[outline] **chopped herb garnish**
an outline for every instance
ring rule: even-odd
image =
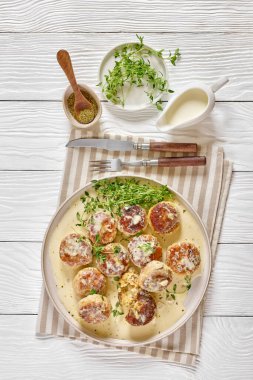
[[[120,280],[120,277],[119,276],[115,276],[113,279],[115,282],[116,280],[116,282]]]
[[[76,226],[80,226],[80,227],[85,225],[85,223],[81,216],[79,212],[77,212],[76,215],[76,217],[79,223],[76,224]]]
[[[174,301],[176,300],[176,296],[177,284],[174,284],[172,290],[173,291],[168,291],[170,290],[166,289],[166,299],[169,300],[174,300]]]
[[[120,306],[120,304],[118,300],[115,305],[115,309],[112,310],[113,317],[116,317],[120,315],[122,315],[125,313],[121,310],[118,310],[118,309]]]
[[[116,254],[120,253],[121,249],[120,250],[120,246],[115,246],[114,249],[114,254]]]
[[[85,240],[85,236],[81,236],[75,241],[78,243],[79,243]]]
[[[99,259],[99,261],[104,263],[105,259],[106,261],[106,256],[101,254],[102,253],[96,253],[95,256],[98,261]]]
[[[114,54],[115,62],[114,66],[104,77],[104,81],[98,84],[102,87],[102,90],[108,100],[115,104],[121,104],[124,108],[127,91],[124,92],[125,88],[138,87],[145,87],[145,92],[151,103],[155,104],[158,110],[162,110],[162,103],[160,100],[154,103],[154,99],[162,93],[169,93],[174,92],[168,88],[168,82],[161,72],[154,68],[151,63],[150,57],[155,56],[163,60],[168,59],[174,67],[181,54],[178,48],[175,51],[173,55],[169,50],[169,54],[166,58],[163,54],[164,50],[155,50],[144,45],[144,37],[137,35],[138,42],[134,44],[126,44],[121,48],[116,50]]]
[[[146,243],[141,243],[140,246],[139,244],[137,248],[139,248],[145,252],[147,253],[148,252],[153,251],[153,247],[151,243],[149,242],[144,242]]]
[[[91,295],[96,294],[97,294],[97,291],[95,289],[91,289],[89,294]]]
[[[112,311],[113,317],[118,317],[116,316],[122,315],[125,313],[123,312],[122,312],[116,309],[113,309]]]
[[[192,276],[188,275],[184,277],[186,284],[185,286],[187,290],[190,290],[191,286],[191,277]]]
[[[102,261],[100,262],[104,262],[106,259],[106,255],[104,254],[103,253],[104,246],[98,246],[94,245],[93,248],[93,254],[97,260]]]

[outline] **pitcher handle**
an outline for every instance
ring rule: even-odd
[[[214,93],[226,84],[229,80],[228,78],[224,76],[224,77],[219,78],[212,86],[211,84],[211,88]]]

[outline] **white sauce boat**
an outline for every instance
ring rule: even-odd
[[[215,104],[215,92],[225,85],[228,81],[227,77],[222,77],[210,87],[204,83],[197,81],[187,86],[180,91],[180,93],[172,97],[163,111],[158,120],[156,125],[159,130],[163,132],[167,132],[172,129],[177,128],[184,128],[189,127],[200,122],[207,117],[212,110]]]

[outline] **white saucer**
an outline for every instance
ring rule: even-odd
[[[127,94],[124,107],[121,105],[113,104],[117,107],[127,111],[136,111],[144,109],[153,105],[145,92],[148,90],[148,87],[135,87],[130,89],[125,87],[123,91]],[[120,49],[127,45],[137,44],[135,42],[131,42],[116,46],[105,55],[100,65],[99,72],[99,82],[104,82],[104,75],[108,74],[109,70],[113,69],[115,62],[114,54],[116,49]],[[155,68],[159,72],[167,79],[167,70],[166,65],[164,61],[158,57],[154,56],[150,56],[149,59],[151,66]],[[161,98],[162,94],[161,93],[154,99],[153,103],[155,103]],[[148,45],[143,45],[147,48],[151,49]],[[104,99],[107,100],[104,94],[102,92]]]

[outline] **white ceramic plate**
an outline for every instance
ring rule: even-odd
[[[144,109],[152,105],[150,101],[145,92],[147,88],[143,87],[132,87],[130,90],[126,88],[124,89],[124,93],[128,93],[125,100],[125,106],[117,105],[114,104],[115,106],[127,111],[136,111]],[[115,47],[106,54],[102,61],[100,65],[99,72],[99,82],[104,82],[104,75],[108,74],[108,71],[114,67],[115,63],[115,58],[114,56],[115,50],[120,49],[127,45],[132,44],[136,44],[136,42],[131,42],[133,43],[122,44]],[[163,60],[155,56],[150,56],[149,59],[152,67],[161,72],[165,79],[167,77],[167,69],[165,64]],[[158,94],[158,96],[154,99],[154,103],[161,98],[162,94]],[[149,46],[145,45],[144,46],[151,49]],[[103,97],[106,99],[105,95],[102,93]]]
[[[211,266],[211,251],[207,233],[202,222],[197,214],[186,200],[178,193],[171,189],[171,191],[175,194],[177,199],[183,206],[193,217],[199,229],[203,239],[203,247],[204,263],[201,274],[193,281],[192,286],[186,298],[185,302],[186,310],[180,319],[166,330],[149,338],[142,341],[128,340],[124,340],[102,337],[95,335],[94,333],[80,325],[67,311],[65,307],[62,303],[59,296],[56,285],[50,258],[50,240],[52,239],[53,231],[69,209],[73,203],[79,201],[85,190],[90,191],[91,183],[89,183],[83,188],[75,192],[71,197],[66,200],[58,210],[51,221],[45,236],[42,248],[42,272],[44,281],[48,294],[57,310],[69,324],[79,332],[97,341],[117,346],[136,346],[150,343],[158,340],[173,333],[183,325],[190,318],[197,308],[203,298],[209,281]],[[154,181],[144,177],[139,176],[135,176],[135,178],[150,182],[159,185],[164,184],[157,181]],[[117,176],[122,178],[133,177],[124,175],[125,176]],[[116,178],[114,177],[103,177],[106,178]]]

